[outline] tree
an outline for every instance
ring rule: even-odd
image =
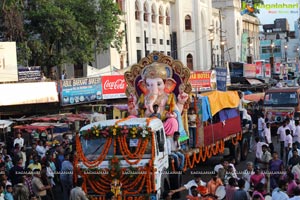
[[[29,65],[37,65],[50,67],[54,66],[58,66],[65,63],[86,63],[94,59],[94,51],[100,52],[106,50],[112,46],[119,50],[123,35],[119,33],[119,28],[121,23],[120,16],[122,13],[113,0],[31,0],[29,6],[20,7],[20,13],[24,13],[24,33],[23,42],[18,42],[18,56],[22,61],[29,59]],[[20,0],[3,0],[6,1],[22,1]]]

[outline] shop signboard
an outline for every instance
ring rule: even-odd
[[[189,82],[190,82],[194,91],[200,91],[211,90],[211,71],[192,71],[190,77]]]
[[[36,81],[41,80],[41,67],[39,66],[34,66],[30,67],[18,67],[18,80],[21,81]]]
[[[243,71],[244,77],[246,77],[251,78],[256,77],[256,65],[254,64],[244,64],[244,73]]]
[[[61,105],[63,106],[93,102],[98,101],[102,99],[102,94],[101,77],[92,77],[90,78],[82,78],[70,79],[62,80],[60,83],[60,89]]]
[[[109,76],[102,76],[102,83],[103,99],[111,99],[126,98],[126,94],[125,93],[127,85],[125,81],[124,75],[111,75]]]
[[[9,82],[18,81],[17,58],[16,49],[16,43],[14,42],[0,42],[0,82]]]
[[[227,68],[216,68],[216,78],[217,86],[217,90],[222,91],[226,91],[226,87],[227,75]]]
[[[4,94],[0,96],[0,106],[21,105],[25,104],[29,104],[48,103],[59,102],[58,94],[57,90],[57,86],[56,82],[33,82],[29,83],[18,83],[4,84],[0,84],[0,94]]]
[[[270,78],[271,76],[271,64],[270,63],[266,63],[265,66],[265,76],[266,78]]]

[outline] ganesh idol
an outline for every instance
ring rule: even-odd
[[[140,74],[141,78],[137,82],[136,86],[141,92],[141,96],[140,94],[138,100],[134,91],[130,91],[129,102],[129,114],[142,117],[152,117],[154,113],[159,115],[164,124],[165,131],[167,136],[171,136],[175,131],[179,131],[181,136],[186,135],[183,124],[181,115],[185,104],[189,97],[189,95],[184,92],[185,88],[185,85],[179,81],[176,82],[173,78],[173,69],[169,65],[162,63],[157,62],[153,62],[142,69]],[[177,96],[173,93],[177,85]]]

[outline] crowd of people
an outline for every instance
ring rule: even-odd
[[[0,200],[51,200],[58,199],[57,193],[63,193],[63,198],[67,200],[74,200],[79,198],[82,199],[88,199],[87,197],[81,188],[82,180],[78,178],[76,185],[73,185],[73,166],[72,161],[74,154],[74,145],[72,140],[71,140],[65,135],[60,143],[54,143],[50,144],[44,131],[43,131],[38,134],[35,131],[32,136],[30,141],[26,141],[22,136],[21,132],[17,133],[15,138],[12,138],[10,142],[0,143]]]

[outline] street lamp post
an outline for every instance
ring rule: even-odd
[[[287,44],[284,46],[285,50],[285,61],[287,64],[287,48],[288,48]]]
[[[208,30],[209,30],[209,37],[211,52],[211,69],[215,68],[214,67],[214,63],[213,52],[213,47],[214,33],[214,28],[212,24]]]
[[[273,42],[273,40],[271,40],[271,46],[270,44],[271,52],[270,61],[271,69],[274,70],[274,54],[273,51],[274,53],[274,48],[275,46]]]

